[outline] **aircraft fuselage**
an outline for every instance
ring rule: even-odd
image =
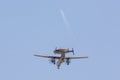
[[[59,69],[62,63],[63,61],[64,63],[65,54],[61,54],[61,56],[59,60],[58,61],[57,65],[58,69]]]

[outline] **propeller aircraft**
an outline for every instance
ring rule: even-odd
[[[55,55],[56,54],[61,54],[60,58],[59,56],[46,56],[35,54],[34,55],[34,56],[46,58],[50,58],[52,63],[55,64],[56,64],[56,59],[58,59],[57,66],[58,70],[63,62],[64,62],[68,63],[66,64],[69,65],[71,59],[78,59],[89,58],[87,56],[83,56],[75,57],[66,57],[65,54],[72,52],[74,56],[74,51],[72,47],[72,50],[66,49],[57,49],[57,48],[53,51]]]

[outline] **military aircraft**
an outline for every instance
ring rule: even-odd
[[[58,59],[57,66],[58,70],[63,62],[64,62],[68,63],[66,64],[69,65],[71,59],[78,59],[89,58],[87,56],[73,57],[65,57],[65,54],[72,52],[74,56],[74,51],[72,47],[72,50],[66,49],[57,49],[57,47],[54,51],[55,54],[61,54],[60,58],[59,56],[46,56],[34,54],[34,56],[46,58],[50,58],[52,63],[55,64],[56,64],[56,59]]]

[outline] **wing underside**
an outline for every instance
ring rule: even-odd
[[[46,58],[51,58],[60,59],[60,57],[56,56],[48,56],[38,55],[34,54],[34,56]]]
[[[89,58],[86,56],[82,56],[84,57],[65,57],[65,59],[80,59]]]
[[[62,57],[54,56],[48,56],[38,55],[34,54],[34,56],[46,58],[51,58],[60,59]],[[84,57],[80,56],[82,57],[64,57],[64,59],[80,59],[89,58],[86,56],[82,56]]]

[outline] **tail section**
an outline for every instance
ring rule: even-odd
[[[72,52],[74,56],[74,49],[72,48],[73,49],[68,52]]]
[[[72,52],[74,56],[74,49],[72,47]]]

